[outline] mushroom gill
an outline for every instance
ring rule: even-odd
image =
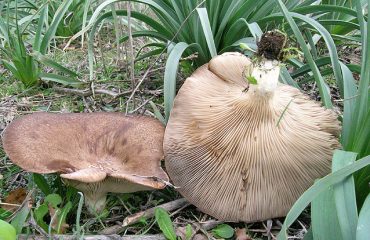
[[[331,110],[322,108],[319,103],[311,100],[297,89],[277,82],[279,67],[276,62],[268,60],[261,65],[268,66],[265,70],[252,65],[250,60],[243,55],[236,53],[226,53],[212,59],[209,63],[196,70],[184,83],[175,99],[173,108],[165,131],[164,144],[165,161],[167,172],[180,193],[188,200],[204,212],[221,220],[249,222],[284,216],[292,205],[305,190],[313,184],[314,180],[329,173],[332,154],[334,149],[339,147],[338,137],[340,129],[336,114]],[[254,77],[258,84],[251,84],[245,79],[246,75]]]

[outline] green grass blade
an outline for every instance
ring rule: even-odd
[[[166,123],[165,119],[161,113],[160,112],[156,105],[151,101],[149,101],[149,103],[153,109],[155,117],[161,122],[165,125]]]
[[[357,87],[355,83],[355,80],[353,76],[351,71],[349,70],[347,66],[340,62],[341,67],[343,76],[344,90],[344,103],[343,118],[342,125],[341,142],[344,149],[349,149],[349,138],[352,131],[353,131],[352,126],[354,122],[353,117],[354,119],[354,114],[356,101],[356,97],[355,96],[357,92]]]
[[[332,5],[325,4],[322,4],[318,5],[312,5],[294,8],[294,12],[302,14],[311,14],[318,15],[323,13],[327,13],[334,12],[349,15],[355,17],[357,17],[357,15],[356,11],[350,8],[342,6]]]
[[[337,52],[336,46],[333,39],[331,37],[329,32],[322,26],[317,22],[310,18],[306,16],[299,14],[292,13],[292,16],[300,19],[306,22],[315,28],[322,36],[327,46],[333,67],[333,70],[336,80],[338,86],[342,97],[343,97],[343,80],[339,63],[339,58]]]
[[[223,32],[226,32],[225,29],[230,19],[239,7],[242,2],[243,4],[243,1],[239,0],[234,0],[234,1],[230,3],[230,0],[228,3],[224,4],[224,6],[220,13],[220,22],[218,28],[216,32],[215,39],[216,43],[219,43],[221,40]]]
[[[294,223],[296,219],[301,213],[318,195],[326,190],[331,186],[345,179],[350,175],[363,168],[370,165],[370,156],[368,156],[358,160],[352,164],[341,169],[335,172],[330,174],[315,182],[315,184],[308,189],[295,203],[288,213],[283,224],[280,232],[278,236],[278,240],[286,240],[287,236],[286,232],[289,226]],[[340,158],[344,151],[336,150],[333,157],[333,161],[338,158]]]
[[[43,175],[35,173],[33,173],[32,176],[33,176],[33,180],[38,188],[42,191],[45,195],[46,196],[53,193],[47,181]]]
[[[43,55],[37,52],[34,52],[33,55],[39,62],[47,66],[54,68],[54,69],[59,71],[62,73],[67,74],[73,77],[78,77],[78,74],[75,72],[65,67]]]
[[[136,31],[132,33],[132,37],[134,38],[141,37],[147,37],[156,39],[164,42],[169,40],[167,38],[167,37],[161,33],[156,31],[142,30],[144,31]],[[128,40],[128,36],[124,36],[120,39],[120,43],[124,42]]]
[[[293,80],[285,66],[283,67],[281,67],[280,75],[279,75],[281,82],[285,83],[286,84],[290,85],[299,89],[300,89],[300,88],[296,81]]]
[[[99,17],[99,16],[104,10],[107,6],[115,2],[121,1],[119,0],[106,0],[97,7],[93,13],[88,23],[82,30],[77,33],[69,40],[67,46],[71,42],[79,37],[86,32],[92,27]],[[179,29],[180,25],[178,23],[174,22],[171,13],[165,10],[163,7],[166,7],[162,4],[151,0],[136,0],[132,2],[137,2],[141,3],[146,4],[152,8],[154,10],[161,13],[167,17],[168,20],[169,18],[172,24],[171,26],[175,29]]]
[[[20,210],[21,211],[18,211],[16,215],[11,222],[11,224],[15,229],[17,234],[19,234],[21,233],[25,223],[28,217],[29,213],[31,209],[30,209],[28,204],[24,204]]]
[[[260,38],[261,37],[263,33],[261,29],[257,23],[255,22],[251,22],[253,23],[248,24],[248,28],[250,32],[251,32],[253,36],[256,40]]]
[[[44,6],[40,13],[40,15],[38,19],[38,23],[33,46],[34,51],[39,51],[41,46],[41,38],[44,24],[47,18],[47,6]]]
[[[138,61],[154,56],[161,54],[163,52],[164,48],[158,48],[153,50],[152,50],[141,55],[136,57],[135,60],[135,62]]]
[[[339,226],[343,239],[348,240],[355,239],[357,222],[358,218],[354,180],[353,176],[350,176],[341,182],[334,185],[334,198]],[[350,152],[342,152],[340,156],[335,159],[332,164],[332,171],[334,172],[338,170],[355,162],[357,154]],[[331,234],[334,232],[327,230],[323,229]]]
[[[356,240],[367,240],[369,239],[370,219],[370,194],[368,194],[366,199],[360,212],[358,222],[356,233]]]
[[[54,36],[56,31],[57,31],[58,26],[69,7],[72,3],[72,1],[70,0],[64,0],[62,4],[59,6],[51,23],[43,38],[41,42],[40,49],[40,53],[45,54],[47,53],[47,50],[49,46],[49,44],[51,40]]]
[[[309,64],[305,64],[303,65],[293,72],[291,74],[292,78],[295,78],[303,75],[310,72],[311,70],[310,66]],[[316,58],[315,62],[318,67],[321,67],[330,63],[330,57],[322,57],[317,59]]]
[[[176,93],[176,79],[179,62],[181,58],[181,57],[185,50],[192,46],[193,45],[188,45],[187,43],[181,42],[175,45],[170,53],[166,62],[164,78],[164,98],[165,118],[166,122],[168,121],[171,110]]]
[[[334,203],[334,198],[333,187],[328,187],[330,188],[321,193],[312,201],[311,206],[311,220],[313,239],[338,240],[347,240],[342,236],[342,232],[340,231],[340,227],[337,214],[337,210]]]
[[[73,78],[71,78],[55,74],[49,73],[42,73],[41,72],[40,77],[43,81],[50,81],[62,84],[64,85],[77,86],[82,84],[83,83]]]
[[[365,139],[358,136],[361,135],[366,126],[365,124],[367,116],[370,114],[370,96],[369,92],[370,78],[370,49],[369,45],[370,41],[370,21],[365,22],[362,12],[361,4],[357,2],[356,8],[358,15],[359,23],[361,28],[362,44],[362,55],[361,74],[359,84],[359,89],[358,94],[360,95],[358,99],[359,102],[356,104],[355,115],[356,117],[352,120],[355,120],[356,124],[354,124],[353,129],[355,126],[355,134],[350,137],[353,142],[352,151],[359,152],[367,146],[362,143],[368,144],[370,136],[365,136],[364,135]],[[361,152],[359,156],[366,156],[370,152]],[[367,0],[368,4],[370,4],[370,0]],[[369,129],[368,125],[366,129]]]
[[[135,58],[137,58],[140,54],[145,48],[155,47],[164,49],[165,47],[166,49],[166,44],[161,42],[150,42],[146,44],[145,44],[142,46],[137,50]]]
[[[280,8],[285,18],[288,22],[296,37],[298,42],[304,53],[305,57],[311,68],[319,89],[320,95],[323,103],[326,108],[332,108],[333,106],[331,101],[330,92],[328,87],[320,73],[320,72],[313,59],[311,55],[303,37],[297,25],[294,21],[292,15],[287,9],[281,0],[277,0]]]
[[[85,0],[84,4],[84,8],[82,22],[82,29],[84,29],[86,27],[88,14],[91,0]],[[84,46],[84,40],[85,34],[82,34],[81,43],[82,46]]]
[[[207,42],[208,47],[211,57],[213,57],[217,56],[217,52],[214,40],[213,35],[210,24],[207,11],[206,8],[197,8],[197,10],[200,20],[205,38]]]

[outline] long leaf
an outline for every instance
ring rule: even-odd
[[[357,223],[358,218],[356,200],[355,188],[353,176],[349,176],[341,182],[334,185],[334,198],[336,209],[339,226],[343,239],[348,240],[355,239]],[[341,152],[340,156],[335,156],[332,166],[332,171],[334,172],[340,169],[353,163],[356,159],[357,154],[350,152]]]
[[[65,67],[43,55],[37,52],[34,52],[33,55],[38,61],[45,65],[53,68],[65,74],[67,74],[73,77],[77,77],[78,75],[77,73]]]
[[[64,85],[77,86],[82,84],[83,83],[73,78],[71,78],[55,74],[49,73],[42,73],[41,72],[40,77],[43,81],[50,81],[63,84]]]
[[[197,10],[200,20],[205,38],[207,42],[208,47],[211,57],[215,57],[217,54],[217,52],[214,40],[213,35],[210,24],[206,8],[197,8]]]
[[[358,222],[356,233],[356,240],[367,240],[369,239],[370,219],[370,194],[368,194],[366,199],[360,212]]]
[[[304,53],[305,57],[310,65],[319,89],[320,95],[322,99],[323,103],[326,108],[331,108],[333,107],[330,96],[329,91],[329,89],[327,85],[324,81],[317,66],[316,65],[311,55],[303,37],[297,25],[294,21],[292,15],[287,9],[281,0],[277,0],[277,1],[282,12],[285,18],[288,22],[296,37]]]
[[[340,230],[340,225],[338,219],[337,210],[334,203],[334,196],[333,187],[328,187],[330,188],[321,193],[312,201],[311,206],[311,219],[313,239],[332,240],[347,240],[342,236],[342,232]]]
[[[72,1],[70,0],[64,0],[62,4],[59,6],[51,23],[43,38],[41,42],[40,49],[40,53],[45,54],[46,54],[47,50],[48,47],[51,40],[54,36],[56,31],[57,31],[58,26],[69,7],[72,3]]]
[[[175,240],[177,239],[175,231],[169,215],[166,210],[165,210],[162,208],[156,208],[155,211],[155,217],[158,224],[165,237],[170,240]]]
[[[187,43],[181,42],[177,44],[176,44],[169,55],[167,60],[166,62],[164,78],[164,99],[165,117],[167,123],[173,103],[176,93],[176,79],[179,61],[182,55],[187,48],[194,46],[195,45],[188,45]]]
[[[288,213],[285,219],[284,223],[278,236],[278,240],[286,240],[287,236],[286,232],[288,228],[295,220],[300,214],[309,204],[311,202],[321,193],[326,190],[331,186],[345,179],[350,175],[363,168],[370,165],[370,156],[368,156],[358,160],[352,164],[341,169],[335,172],[330,174],[315,182],[315,184],[308,189],[295,203]],[[343,151],[336,150],[333,158],[337,158],[340,157]]]

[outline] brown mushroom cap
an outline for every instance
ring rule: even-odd
[[[64,179],[68,179],[67,182],[94,198],[98,198],[97,195],[103,195],[104,199],[94,199],[95,202],[104,200],[104,204],[97,207],[89,206],[98,211],[105,205],[105,196],[107,192],[130,192],[156,188],[154,189],[164,188],[168,179],[167,174],[160,168],[160,161],[163,157],[163,141],[164,127],[160,122],[152,118],[141,116],[125,116],[119,113],[79,113],[63,114],[37,113],[22,117],[12,122],[6,129],[3,142],[5,151],[11,160],[16,164],[27,171],[39,173],[52,173],[59,172]],[[86,203],[92,205],[97,203]]]
[[[216,57],[193,73],[184,83],[175,99],[173,108],[165,131],[164,144],[165,161],[167,172],[180,193],[188,200],[204,212],[217,218],[228,221],[243,221],[248,222],[284,216],[302,193],[313,184],[314,180],[329,173],[333,150],[339,147],[338,136],[341,128],[333,111],[321,107],[319,103],[311,100],[297,89],[280,83],[273,92],[261,92],[257,86],[240,81],[243,72],[252,72],[252,66],[247,58],[240,54],[227,53]]]

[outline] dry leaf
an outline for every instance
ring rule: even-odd
[[[239,229],[241,228],[236,228],[235,232],[236,238],[236,240],[252,240],[252,239],[247,233],[246,235],[246,230],[245,228]]]
[[[4,199],[4,203],[14,204],[19,205],[21,205],[25,199],[27,195],[26,189],[24,188],[17,188],[9,193],[7,197]],[[18,207],[16,206],[2,205],[2,208],[8,211],[12,211],[11,212],[15,211]]]
[[[192,240],[208,240],[208,237],[206,235],[202,234],[196,234],[193,238]]]

